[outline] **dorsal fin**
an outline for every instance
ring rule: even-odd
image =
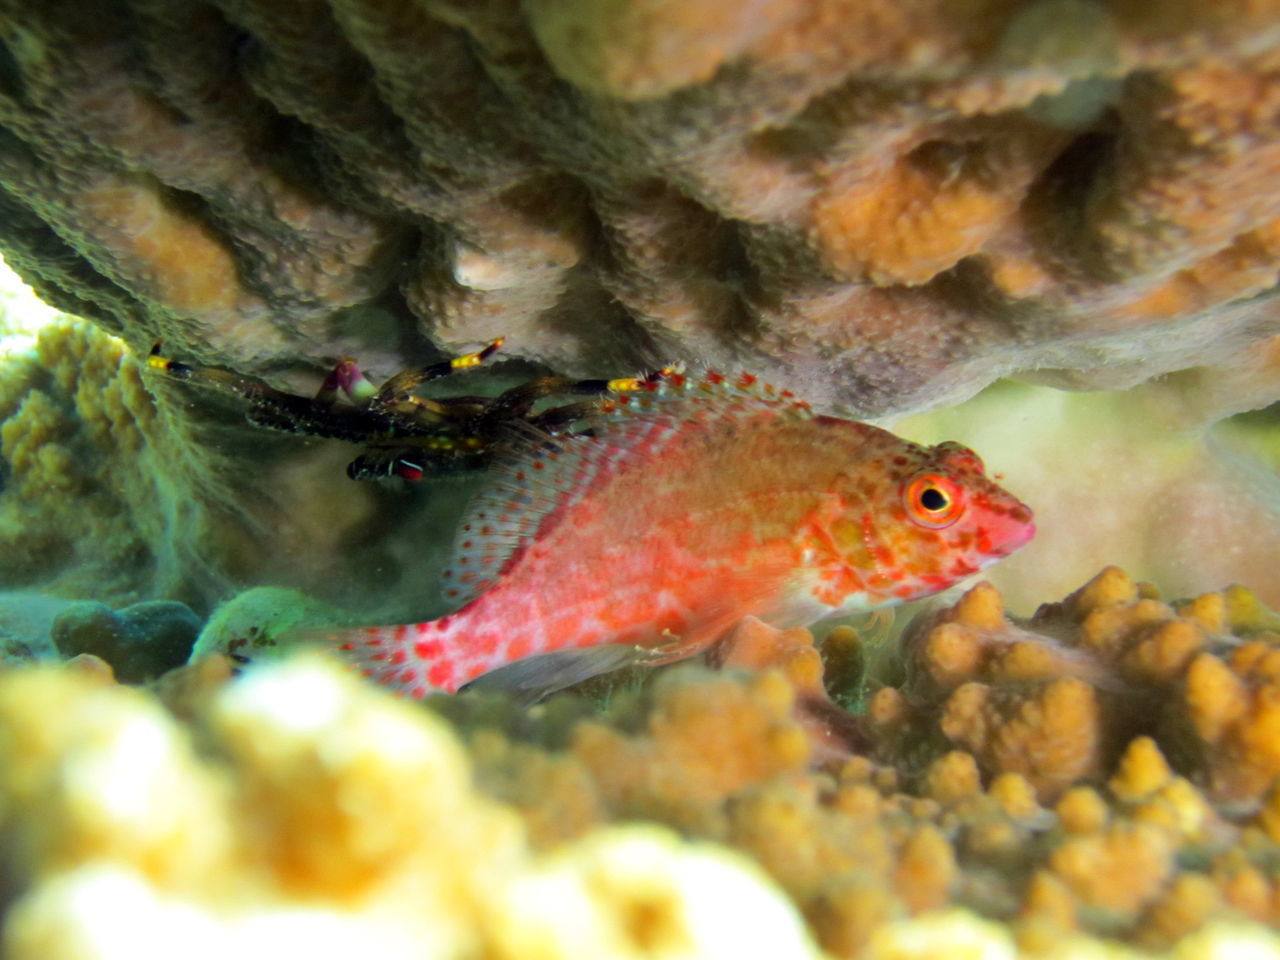
[[[632,387],[601,402],[598,413],[591,419],[605,421],[627,421],[662,409],[672,403],[702,401],[708,411],[717,413],[736,408],[745,410],[766,408],[787,411],[790,415],[811,416],[809,404],[798,399],[792,392],[762,381],[748,373],[726,374],[713,370],[706,370],[696,374],[687,374],[677,370],[666,370],[659,375],[618,383],[631,383]]]
[[[702,421],[768,409],[801,416],[809,415],[808,405],[796,401],[789,392],[758,385],[753,377],[730,378],[710,372],[696,378],[673,372],[658,380],[637,380],[638,388],[608,398],[586,420],[588,433],[551,436],[521,421],[510,425],[506,451],[494,461],[492,482],[472,499],[462,516],[450,564],[442,574],[444,599],[461,606],[490,587],[527,544],[594,488],[633,458],[657,457],[670,438]]]

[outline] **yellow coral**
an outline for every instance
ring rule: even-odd
[[[694,674],[671,673],[659,684],[658,700],[648,722],[648,737],[628,740],[615,730],[601,724],[585,724],[576,731],[571,750],[599,782],[609,807],[620,815],[652,817],[706,830],[722,816],[718,801],[744,786],[805,768],[811,748],[805,734],[790,718],[795,693],[778,673],[761,674],[747,689],[731,681],[699,682]]]
[[[0,803],[9,877],[24,882],[3,931],[4,955],[19,960],[98,960],[150,949],[196,956],[272,957],[284,942],[313,956],[468,957],[681,957],[741,953],[749,943],[788,956],[817,956],[795,912],[754,867],[721,848],[687,844],[659,826],[606,829],[544,858],[530,854],[516,813],[475,793],[463,749],[440,721],[319,661],[299,660],[257,670],[238,684],[208,691],[193,707],[201,735],[224,759],[197,757],[175,725],[145,694],[104,684],[72,671],[36,670],[0,675]]]
[[[0,526],[10,543],[0,563],[17,582],[39,582],[48,592],[98,596],[118,604],[163,595],[196,596],[223,587],[216,570],[236,567],[235,553],[247,531],[242,509],[232,510],[230,490],[219,476],[215,456],[194,440],[186,424],[159,410],[122,342],[84,323],[65,318],[41,328],[34,349],[43,377],[36,382],[16,371],[25,390],[0,427],[0,453],[9,469],[0,501]]]

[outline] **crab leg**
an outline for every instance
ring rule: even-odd
[[[466,369],[480,365],[501,347],[505,339],[500,337],[478,351],[418,368],[401,371],[384,382],[364,403],[377,408],[390,408],[405,403],[417,403],[423,399],[411,396],[411,391],[421,384]],[[354,402],[361,403],[354,394],[349,394]]]

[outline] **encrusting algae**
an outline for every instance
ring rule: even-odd
[[[1280,772],[1270,751],[1277,619],[1241,587],[1172,604],[1113,568],[1026,620],[1009,619],[989,584],[916,622],[904,638],[902,680],[876,690],[832,690],[836,701],[863,700],[865,715],[848,715],[827,698],[809,632],[747,622],[718,651],[721,672],[684,664],[635,689],[612,686],[607,707],[567,693],[529,710],[489,693],[404,702],[308,655],[253,667],[235,683],[227,657],[206,657],[146,688],[117,687],[105,669],[27,668],[0,673],[0,815],[6,958],[68,960],[138,955],[142,945],[195,956],[267,956],[285,942],[314,956],[567,957],[835,956],[865,958],[1142,956],[1152,948],[1180,958],[1280,955],[1280,882]],[[833,646],[848,663],[856,640],[845,627]]]

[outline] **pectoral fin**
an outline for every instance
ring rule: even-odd
[[[626,643],[565,650],[531,656],[500,667],[473,680],[461,689],[505,693],[523,705],[535,703],[548,695],[599,675],[633,665],[653,662],[653,651]]]

